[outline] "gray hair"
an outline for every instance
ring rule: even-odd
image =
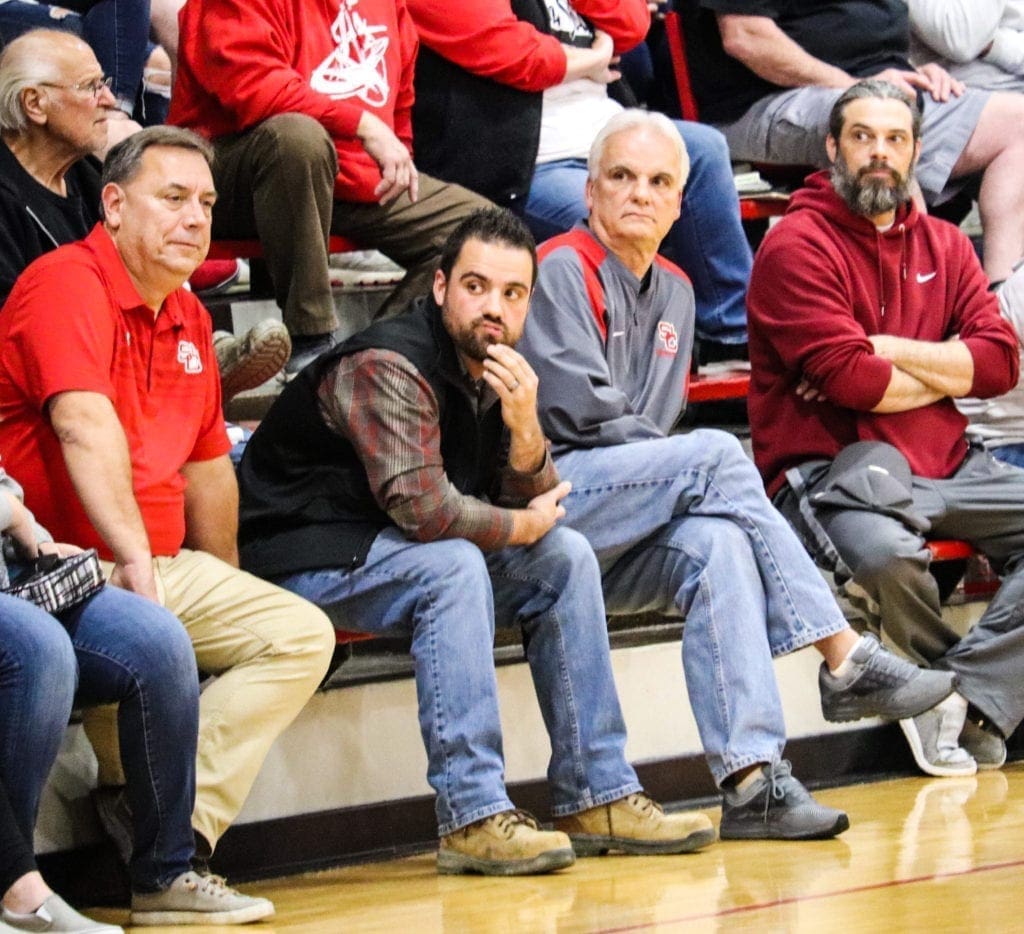
[[[632,108],[622,110],[607,121],[595,138],[591,146],[588,158],[588,172],[591,180],[595,180],[599,173],[600,164],[609,138],[624,131],[639,127],[649,128],[659,133],[674,145],[678,153],[681,185],[685,183],[690,167],[688,154],[682,138],[674,123],[663,113]]]
[[[24,33],[6,45],[0,53],[0,131],[16,133],[24,132],[28,125],[21,101],[22,92],[27,88],[47,83],[59,83],[63,76],[59,65],[52,53],[54,39],[66,40],[68,36],[78,39],[71,31],[52,29],[35,29]]]
[[[839,140],[845,121],[845,108],[852,100],[867,99],[887,99],[898,100],[906,105],[911,115],[913,140],[917,141],[921,134],[922,114],[915,97],[908,96],[904,91],[890,82],[875,78],[862,80],[851,86],[836,100],[829,115],[828,132],[833,139]]]
[[[122,185],[131,181],[138,173],[141,167],[144,152],[151,147],[162,146],[198,152],[213,169],[214,150],[208,141],[194,132],[180,127],[167,125],[154,125],[143,129],[127,137],[110,149],[104,162],[101,178],[101,186],[113,183]]]

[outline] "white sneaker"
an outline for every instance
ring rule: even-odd
[[[63,934],[123,934],[123,930],[120,926],[94,921],[77,912],[56,894],[50,894],[35,912],[28,914],[17,914],[2,908],[0,930],[39,932],[51,932]]]
[[[394,284],[400,281],[405,275],[405,270],[377,250],[360,250],[331,255],[329,261],[331,286],[376,286]]]
[[[177,877],[166,890],[154,893],[136,893],[132,895],[130,921],[131,925],[199,925],[242,924],[274,915],[274,904],[264,898],[246,896],[229,887],[223,878],[212,874],[204,874],[188,871]]]
[[[973,757],[959,745],[959,739],[966,719],[967,701],[959,693],[954,693],[940,703],[916,717],[899,720],[915,760],[920,769],[927,774],[939,777],[968,776],[977,773],[977,764]]]

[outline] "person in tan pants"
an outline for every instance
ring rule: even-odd
[[[236,541],[238,495],[221,410],[221,397],[208,315],[183,283],[207,253],[215,194],[209,145],[190,131],[160,126],[133,135],[110,151],[101,180],[103,219],[84,240],[56,249],[28,268],[13,289],[0,323],[4,353],[0,366],[0,434],[10,467],[24,477],[25,502],[58,538],[97,548],[108,564],[109,582],[161,603],[178,616],[194,644],[199,670],[217,677],[202,693],[197,762],[197,797],[193,820],[199,857],[208,856],[241,808],[271,743],[294,718],[322,679],[334,648],[333,631],[325,615],[309,603],[239,570]],[[110,761],[110,730],[95,732],[98,757]]]

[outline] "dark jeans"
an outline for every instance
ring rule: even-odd
[[[157,604],[109,585],[83,604],[55,618],[29,602],[0,593],[0,783],[7,791],[16,827],[25,841],[31,841],[41,792],[55,758],[74,703],[84,706],[119,702],[118,720],[121,752],[134,824],[134,848],[130,871],[134,891],[158,891],[189,868],[193,847],[191,815],[195,793],[195,770],[198,711],[198,679],[192,645],[180,621]]]

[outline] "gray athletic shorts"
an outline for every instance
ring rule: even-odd
[[[716,127],[726,136],[733,160],[822,166],[828,165],[824,144],[830,111],[842,90],[816,87],[804,87],[772,95],[757,102],[736,122]],[[951,172],[973,133],[991,92],[970,89],[961,96],[944,103],[936,102],[926,95],[922,127],[922,153],[916,169],[916,175],[928,204],[940,204],[955,194],[960,186],[950,180]]]

